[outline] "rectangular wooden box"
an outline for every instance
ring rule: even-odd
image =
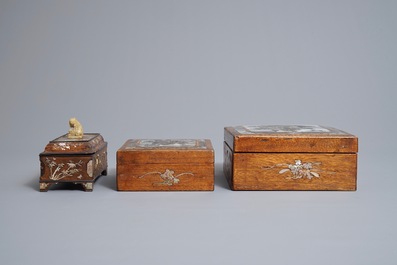
[[[51,185],[63,182],[69,183],[82,184],[85,191],[92,191],[94,182],[99,176],[107,174],[107,144],[99,133],[87,133],[80,139],[69,139],[66,134],[49,142],[45,148],[44,152],[40,153],[41,172],[40,177],[40,191],[47,191]]]
[[[352,191],[356,190],[358,141],[357,137],[343,131],[329,127],[314,125],[310,126],[300,125],[272,125],[268,126],[246,126],[226,127],[224,131],[224,173],[232,190],[341,190]]]
[[[117,152],[117,189],[120,191],[214,191],[214,151],[210,140],[182,139],[178,140],[164,139],[129,139]]]

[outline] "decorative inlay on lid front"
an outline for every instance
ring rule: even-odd
[[[207,149],[205,140],[199,139],[201,140],[191,139],[141,139],[137,140],[130,140],[125,144],[125,149]]]
[[[339,135],[346,134],[345,132],[332,128],[315,125],[266,125],[252,126],[247,125],[243,126],[237,126],[233,128],[240,134],[324,134]]]

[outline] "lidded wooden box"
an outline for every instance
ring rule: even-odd
[[[356,190],[358,140],[356,136],[334,128],[316,125],[271,125],[269,126],[246,126],[226,127],[224,131],[224,173],[232,190],[341,190],[352,191]]]
[[[129,139],[117,152],[117,189],[120,191],[210,191],[214,190],[214,151],[210,140],[184,139],[175,140],[171,139]]]
[[[40,191],[48,191],[51,185],[59,183],[69,183],[82,184],[85,191],[92,191],[94,182],[99,176],[107,174],[107,143],[99,133],[83,133],[81,125],[76,119],[72,118],[70,122],[72,128],[69,130],[69,134],[63,135],[49,142],[45,148],[44,152],[40,153],[41,174],[40,175]]]

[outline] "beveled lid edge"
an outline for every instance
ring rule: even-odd
[[[242,153],[315,153],[358,153],[358,137],[341,130],[326,126],[321,126],[324,128],[337,130],[340,134],[328,134],[324,133],[310,134],[285,134],[277,133],[255,134],[242,134],[233,127],[224,127],[224,142],[230,147],[232,151]],[[316,142],[317,139],[321,142]]]
[[[40,155],[63,155],[74,154],[72,155],[80,154],[84,155],[88,154],[92,154],[103,148],[105,146],[107,146],[107,142],[105,142],[103,137],[98,133],[87,133],[84,135],[93,135],[93,137],[88,140],[75,139],[71,141],[57,141],[61,138],[67,136],[67,134],[61,135],[63,136],[58,137],[51,141],[47,144],[44,150]]]

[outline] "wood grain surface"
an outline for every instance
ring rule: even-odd
[[[129,139],[117,152],[117,166],[116,173],[118,191],[214,191],[214,151],[210,140],[205,139],[205,145],[198,148],[194,147],[147,147],[137,147],[131,148],[131,142],[136,142],[136,139]]]
[[[154,164],[158,163],[171,164],[204,164],[213,163],[214,159],[214,152],[211,150],[200,150],[196,151],[186,150],[134,150],[130,151],[124,150],[117,150],[117,164]]]
[[[214,191],[214,163],[210,164],[193,165],[181,164],[117,164],[117,189],[120,191]],[[172,172],[172,176],[179,180],[177,183],[169,182],[161,176],[168,170]]]
[[[354,153],[358,151],[358,138],[355,136],[347,133],[339,134],[330,134],[324,133],[320,134],[316,133],[294,134],[276,134],[272,133],[266,134],[241,134],[232,127],[226,127],[224,131],[224,137],[225,141],[231,148],[235,152],[269,152],[292,153],[290,152],[309,153]]]
[[[224,145],[224,172],[230,186],[234,190],[341,190],[352,191],[356,190],[357,162],[357,154],[310,153],[233,153],[226,143]],[[307,175],[300,177],[293,174],[290,168],[292,168],[296,165],[298,160],[303,164],[310,164],[312,168],[306,171]]]

